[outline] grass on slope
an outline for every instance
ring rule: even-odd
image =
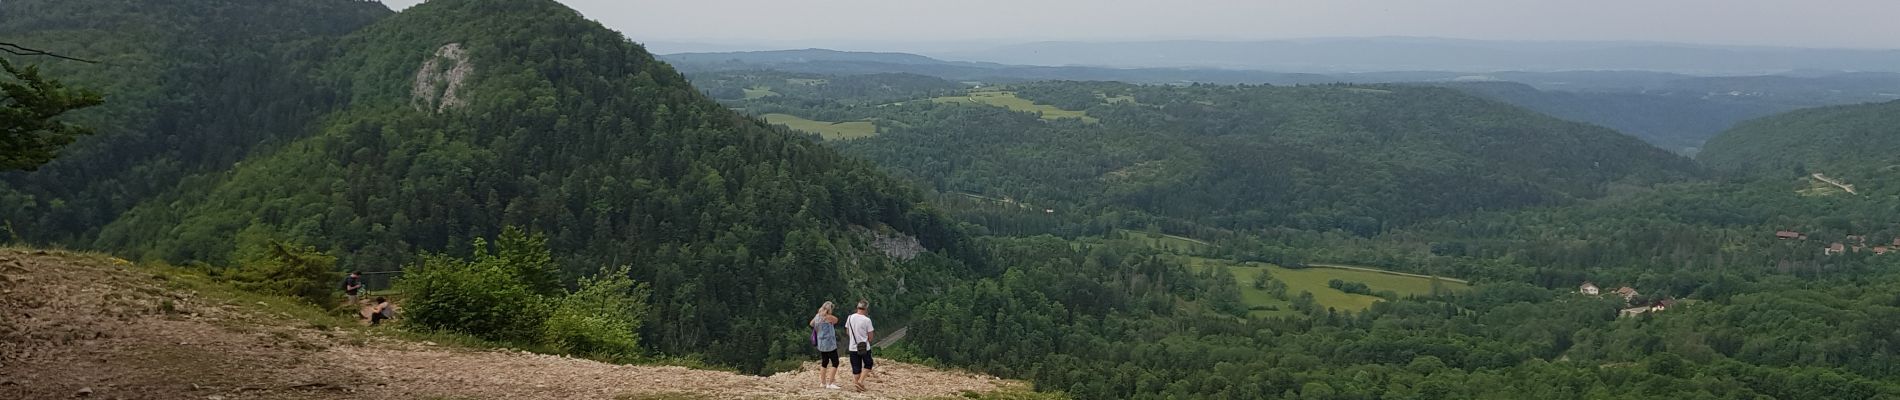
[[[839,140],[863,138],[877,135],[876,127],[873,122],[867,121],[832,122],[811,120],[788,114],[772,113],[762,115],[769,123],[786,126],[792,129],[819,134],[826,140]]]
[[[1043,119],[1050,120],[1065,118],[1078,118],[1087,123],[1098,123],[1099,119],[1087,115],[1082,111],[1066,110],[1052,106],[1040,104],[1018,97],[1012,92],[1004,91],[984,90],[970,92],[964,96],[949,96],[933,98],[932,101],[940,103],[952,103],[981,104],[1001,107],[1015,111],[1031,112],[1038,113]]]
[[[339,305],[328,308],[311,305],[295,298],[243,290],[227,279],[210,275],[202,268],[175,266],[163,263],[135,263],[100,253],[51,250],[54,255],[101,265],[117,265],[151,275],[171,290],[202,295],[226,306],[252,310],[268,315],[281,316],[295,321],[303,327],[332,332],[358,342],[377,337],[397,339],[420,343],[426,342],[471,349],[518,349],[547,354],[559,353],[538,344],[490,341],[463,334],[440,332],[419,332],[400,328],[403,321],[400,317],[381,327],[368,326],[355,316],[356,308],[341,305],[342,299],[338,298]],[[671,357],[630,356],[611,359],[589,358],[597,361],[635,365],[667,365],[714,371],[737,372],[731,368],[713,365],[694,359]],[[0,245],[0,252],[9,251],[23,252],[40,250]],[[395,292],[383,291],[373,295],[390,295]]]
[[[21,332],[30,334],[8,343],[28,350],[29,355],[7,365],[43,373],[33,380],[8,383],[10,398],[56,398],[78,387],[100,388],[106,398],[144,390],[162,393],[202,389],[204,393],[269,388],[258,397],[375,398],[475,399],[532,397],[579,398],[665,399],[734,398],[836,399],[842,393],[816,388],[817,370],[809,367],[765,377],[714,370],[632,366],[530,354],[466,337],[409,332],[394,326],[367,327],[345,311],[239,289],[210,269],[134,263],[98,253],[30,249],[0,245],[0,283],[0,303],[46,321]],[[892,370],[864,396],[883,398],[965,398],[1007,400],[1056,400],[1065,396],[1031,392],[1027,383],[894,361],[879,368]],[[182,379],[165,371],[223,371]],[[74,364],[63,357],[31,356],[35,353],[103,361]],[[354,386],[362,391],[342,397],[341,390]],[[378,370],[404,371],[397,377]],[[504,350],[470,352],[466,348]]]

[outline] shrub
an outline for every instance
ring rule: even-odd
[[[402,305],[407,323],[423,329],[459,332],[490,340],[519,340],[535,338],[548,313],[547,301],[523,283],[513,269],[479,247],[473,261],[458,259],[444,255],[426,255],[416,264],[405,269],[404,276],[396,282],[396,288],[408,296]]]
[[[629,267],[605,268],[597,276],[581,279],[579,289],[570,293],[561,287],[560,278],[544,237],[507,227],[491,247],[483,238],[474,240],[474,254],[466,260],[439,254],[423,254],[420,262],[405,269],[405,276],[396,282],[396,287],[407,296],[402,306],[407,319],[405,324],[425,330],[457,332],[485,339],[527,345],[539,344],[557,352],[611,358],[638,356],[641,352],[638,332],[648,312],[647,287],[632,280]]]
[[[565,291],[560,278],[560,272],[546,244],[546,239],[543,235],[530,234],[518,227],[509,226],[504,228],[493,244],[492,250],[484,240],[478,238],[474,242],[476,261],[496,263],[513,273],[517,281],[525,285],[530,291],[543,296],[559,296]]]
[[[647,313],[647,288],[645,284],[636,284],[629,276],[629,267],[604,268],[597,277],[582,279],[580,289],[566,296],[560,300],[542,329],[542,342],[558,350],[567,353],[594,355],[600,357],[622,357],[640,354],[638,331]]]
[[[261,259],[244,264],[233,278],[240,288],[255,292],[293,297],[316,305],[327,306],[336,302],[336,285],[342,277],[334,270],[335,257],[319,252],[314,247],[269,241],[263,245]]]
[[[1329,281],[1329,287],[1343,292],[1352,294],[1373,295],[1372,290],[1367,284],[1358,282],[1346,281],[1338,279],[1333,279]]]

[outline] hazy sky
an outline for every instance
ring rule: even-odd
[[[1148,0],[930,0],[560,0],[636,41],[808,44],[906,42],[1176,39],[1236,40],[1316,37],[1411,36],[1522,40],[1631,40],[1723,44],[1823,47],[1900,48],[1900,0]],[[384,0],[399,10],[420,0]]]

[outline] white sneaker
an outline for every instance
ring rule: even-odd
[[[835,384],[829,384],[825,385],[826,390],[827,389],[837,390],[841,389],[841,387]]]

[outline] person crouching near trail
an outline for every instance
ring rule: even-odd
[[[819,353],[821,386],[827,389],[840,389],[841,387],[835,384],[839,367],[838,340],[836,333],[836,326],[838,319],[833,315],[834,303],[826,300],[809,323],[812,330],[813,343]]]
[[[854,376],[854,383],[858,391],[866,390],[863,381],[866,375],[872,375],[874,366],[871,346],[874,335],[874,328],[871,319],[868,315],[868,300],[860,300],[857,304],[856,313],[849,316],[846,323],[851,348],[850,361]]]
[[[369,318],[371,325],[378,325],[384,320],[393,318],[395,311],[393,304],[383,297],[378,297],[374,299],[375,304],[371,306]]]

